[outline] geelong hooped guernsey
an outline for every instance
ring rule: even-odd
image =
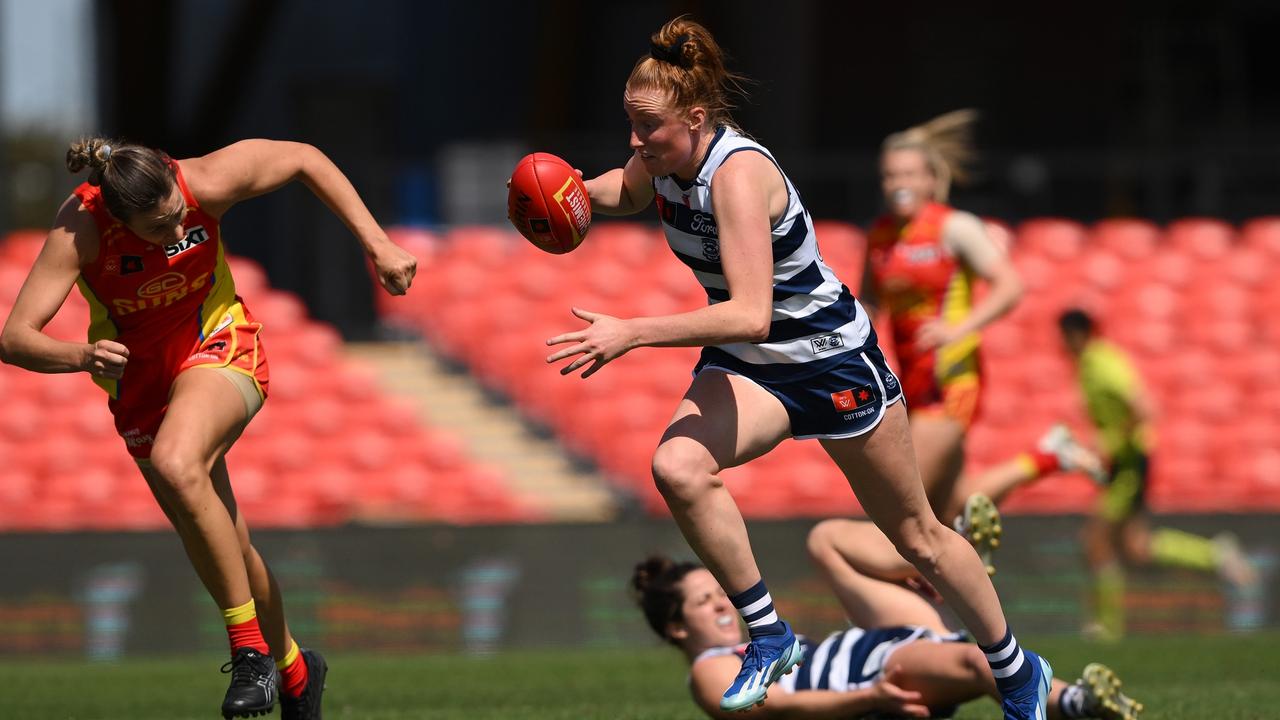
[[[911,626],[865,629],[854,627],[833,633],[817,644],[805,637],[799,638],[804,652],[802,664],[791,673],[780,678],[775,685],[787,693],[814,690],[848,691],[870,686],[878,679],[884,669],[886,658],[899,647],[923,638],[948,641],[960,640],[960,635],[938,636],[925,627]],[[704,658],[733,654],[744,657],[746,644],[732,647],[719,647],[706,650],[694,659],[695,664]]]
[[[727,344],[704,349],[703,360],[761,380],[787,381],[816,375],[849,359],[843,356],[864,346],[872,331],[866,315],[853,295],[821,258],[811,218],[790,180],[782,173],[788,195],[786,210],[771,229],[773,256],[773,306],[770,333],[764,342]],[[690,267],[712,305],[730,299],[720,257],[720,238],[712,204],[712,180],[715,173],[732,154],[744,151],[759,152],[778,165],[767,149],[727,127],[718,128],[697,176],[689,183],[672,176],[654,178],[656,201],[668,243],[677,258]]]

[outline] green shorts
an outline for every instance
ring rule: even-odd
[[[1140,512],[1145,505],[1145,496],[1149,471],[1149,458],[1145,451],[1132,446],[1122,450],[1112,458],[1108,483],[1098,501],[1098,509],[1101,516],[1112,522],[1119,522]]]

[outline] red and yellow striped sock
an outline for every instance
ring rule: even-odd
[[[1059,470],[1061,466],[1057,456],[1052,453],[1047,453],[1037,449],[1023,453],[1016,458],[1027,474],[1034,478],[1039,478]]]
[[[306,687],[308,679],[308,669],[305,661],[301,655],[299,647],[295,641],[291,641],[291,648],[284,658],[276,663],[281,675],[282,692],[291,697],[300,697]]]
[[[269,648],[261,632],[256,613],[255,602],[251,598],[247,603],[234,608],[226,609],[222,611],[227,629],[232,656],[241,648],[250,647],[265,655],[269,654]]]

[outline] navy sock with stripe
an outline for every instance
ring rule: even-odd
[[[779,635],[785,633],[786,629],[776,612],[770,595],[762,579],[749,589],[731,596],[731,602],[746,622],[751,638],[767,635]]]
[[[1006,695],[1027,685],[1033,676],[1033,669],[1012,633],[1011,629],[1007,629],[1003,638],[995,644],[988,646],[979,645],[985,655],[1000,693]]]

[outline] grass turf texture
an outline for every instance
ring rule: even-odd
[[[687,696],[684,662],[672,648],[646,647],[632,652],[583,650],[511,652],[485,658],[436,655],[386,656],[329,653],[329,688],[325,698],[325,717],[375,720],[513,718],[540,720],[702,718]],[[1071,638],[1030,638],[1029,646],[1049,656],[1059,676],[1073,680],[1087,662],[1097,660],[1113,666],[1125,682],[1124,689],[1147,705],[1146,718],[1165,720],[1273,718],[1280,703],[1280,685],[1271,674],[1280,664],[1280,634],[1272,633],[1247,636],[1137,638],[1120,645],[1102,645]],[[0,717],[10,720],[216,719],[227,677],[218,673],[221,656],[137,660],[114,664],[8,659],[0,661]],[[998,717],[995,705],[986,699],[967,704],[956,717],[966,719]]]

